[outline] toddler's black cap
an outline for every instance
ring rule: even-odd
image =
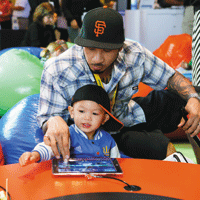
[[[84,18],[82,27],[79,34],[75,39],[75,44],[85,47],[90,47],[104,49],[118,49],[122,47],[124,42],[125,38],[124,34],[123,19],[120,13],[110,8],[106,8],[100,7],[91,10],[86,14]]]
[[[94,101],[95,102],[101,106],[108,115],[109,113],[110,118],[103,126],[106,131],[116,131],[120,130],[123,126],[123,123],[113,116],[110,112],[110,100],[107,93],[106,92],[101,86],[93,85],[85,85],[77,90],[74,95],[71,104],[72,107],[75,102],[76,102],[84,100]]]

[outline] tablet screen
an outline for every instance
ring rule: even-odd
[[[116,159],[106,158],[78,158],[74,159],[70,159],[68,163],[63,162],[63,160],[61,159],[53,159],[53,174],[56,175],[78,175],[91,173],[94,174],[102,174],[100,175],[107,174],[122,174],[122,171],[117,160]]]

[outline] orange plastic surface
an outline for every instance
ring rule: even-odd
[[[144,97],[148,95],[150,91],[151,92],[153,89],[151,87],[141,82],[140,82],[138,86],[138,92],[132,96],[134,97],[132,98],[137,97]]]
[[[0,172],[1,176],[0,181],[0,185],[6,188],[6,180],[8,177],[8,190],[13,200],[35,200],[46,199],[61,196],[85,193],[108,192],[128,192],[124,190],[125,184],[119,181],[108,179],[104,179],[98,178],[89,180],[84,177],[56,177],[51,174],[51,161],[47,161],[39,164],[34,164],[24,167],[20,167],[19,164],[15,164],[0,166]],[[200,199],[200,186],[199,182],[200,178],[200,165],[153,160],[133,159],[125,158],[127,159],[118,159],[121,166],[124,172],[124,176],[117,176],[130,184],[140,186],[142,189],[136,193],[141,193],[165,196],[187,200],[196,199]]]
[[[154,55],[158,57],[165,62],[170,66],[175,69],[177,69],[183,61],[189,63],[192,57],[192,37],[188,34],[182,34],[178,35],[172,35],[168,37],[160,47],[153,52]]]

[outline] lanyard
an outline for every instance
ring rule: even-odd
[[[104,88],[103,84],[99,75],[98,74],[94,74],[94,76],[98,86],[102,86],[100,87]],[[114,92],[111,103],[111,111],[113,107],[114,106],[117,92],[118,86],[119,85],[117,85]]]

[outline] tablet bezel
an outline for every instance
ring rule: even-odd
[[[58,163],[60,160],[63,164],[63,160],[62,158],[58,159],[54,158],[53,160],[52,158],[52,174],[56,176],[84,176],[88,174],[103,176],[108,175],[122,175],[123,173],[123,172],[117,159],[115,158],[103,158],[97,157],[99,158],[73,158],[73,160],[81,161],[81,160],[85,161],[86,160],[90,161],[93,160],[103,160],[107,159],[111,161],[116,170],[117,171],[103,172],[72,172],[74,171],[66,172],[59,172],[58,169]]]

